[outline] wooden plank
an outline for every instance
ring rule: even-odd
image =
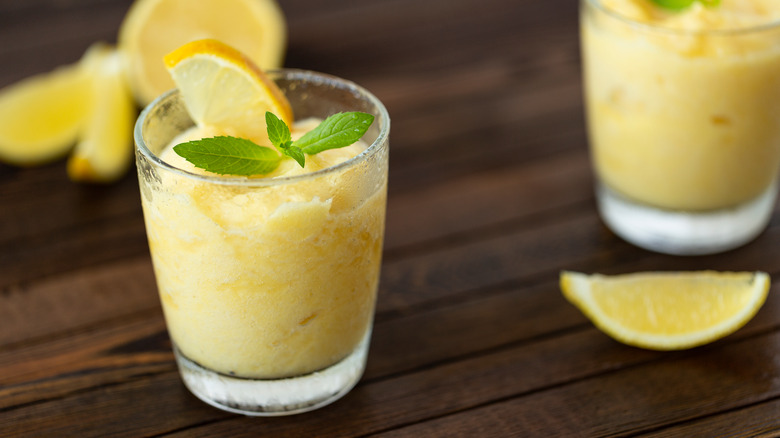
[[[775,398],[741,409],[732,410],[718,415],[707,415],[697,419],[641,435],[647,438],[685,438],[697,436],[717,436],[723,438],[753,437],[760,438],[767,438],[780,436],[780,426],[777,422],[780,417],[780,399]]]
[[[7,67],[0,71],[0,88],[35,74],[51,71],[59,66],[78,61],[89,46],[96,41],[115,42],[118,29],[125,12],[130,6],[130,0],[74,1],[65,2],[53,0],[19,2],[12,0],[0,1],[0,63]]]
[[[504,0],[492,0],[483,2],[437,0],[422,2],[410,0],[393,0],[334,8],[324,13],[301,16],[291,14],[291,37],[288,52],[288,65],[326,71],[342,76],[347,69],[359,78],[364,72],[381,73],[386,76],[415,74],[431,66],[447,66],[469,64],[490,57],[507,58],[518,52],[524,52],[528,45],[538,44],[552,47],[563,39],[576,41],[576,8],[567,7],[567,0],[540,2],[524,2],[521,6],[514,3],[508,5]],[[382,21],[382,25],[394,30],[391,35],[386,32],[376,32],[376,22],[366,18],[373,16]],[[351,60],[345,66],[339,60]],[[332,22],[339,22],[340,26],[331,26]]]
[[[410,246],[421,249],[440,239],[452,240],[455,236],[493,230],[502,226],[538,215],[554,214],[551,210],[568,208],[586,201],[591,209],[593,194],[591,172],[585,152],[580,150],[550,157],[530,165],[515,166],[495,171],[470,174],[446,183],[421,187],[414,191],[400,193],[388,199],[387,224],[385,247],[391,257],[399,247]]]
[[[79,271],[65,276],[48,279],[28,286],[12,288],[0,293],[0,318],[3,328],[0,332],[0,351],[7,349],[8,345],[57,335],[61,333],[141,312],[159,309],[159,303],[150,260],[146,257],[97,267],[88,271]]]
[[[0,412],[0,434],[9,437],[54,436],[105,437],[128,437],[149,436],[228,417],[230,414],[215,409],[198,400],[188,392],[182,384],[176,372],[168,372],[118,385],[107,385],[96,390],[73,394],[64,399],[31,405],[10,411]]]
[[[509,167],[572,149],[585,150],[584,130],[581,124],[581,114],[576,110],[565,110],[561,113],[542,115],[531,121],[487,128],[454,137],[443,136],[435,142],[412,148],[397,149],[395,145],[405,140],[398,139],[391,133],[391,150],[390,154],[391,178],[390,193],[413,190],[439,183],[459,176]],[[431,132],[446,131],[448,125],[471,125],[463,119],[469,117],[464,114],[460,119],[456,115],[441,121],[441,125],[430,127]],[[577,93],[571,89],[565,92],[571,94]],[[524,138],[521,143],[516,138]]]
[[[51,340],[23,348],[0,352],[0,410],[37,402],[65,397],[86,389],[93,389],[130,381],[144,379],[151,375],[175,371],[173,355],[161,312],[157,310],[134,317],[127,318],[108,326],[104,325],[98,330],[83,331],[64,338]]]
[[[666,425],[753,404],[780,395],[780,381],[772,376],[776,369],[780,334],[772,333],[697,354],[670,355],[655,363],[623,369],[610,374],[575,382],[571,384],[484,406],[383,434],[387,437],[415,437],[441,433],[451,436],[543,436],[633,436],[644,431],[657,429]],[[721,436],[721,430],[706,428],[703,436]]]
[[[615,252],[606,243],[615,237],[605,233],[599,220],[589,211],[584,212],[576,211],[567,215],[545,216],[546,223],[532,225],[521,223],[513,229],[503,229],[501,234],[489,234],[480,239],[433,250],[429,252],[416,253],[402,259],[385,263],[383,267],[378,312],[403,312],[410,307],[437,300],[448,300],[463,294],[476,293],[481,289],[526,281],[533,278],[556,277],[561,269],[572,269],[599,261],[615,259],[625,263],[634,258],[649,257],[646,252]]]
[[[64,163],[60,162],[41,168],[27,169],[9,169],[7,177],[0,178],[3,188],[0,192],[0,203],[11,206],[0,222],[0,290],[42,278],[109,261],[148,254],[136,176],[131,171],[119,184],[108,186],[94,186],[71,183],[66,177]],[[4,165],[0,165],[0,173]]]
[[[60,162],[33,169],[20,169],[0,164],[0,169],[9,172],[1,178],[3,190],[0,194],[0,201],[8,205],[13,205],[13,209],[8,211],[7,220],[0,224],[0,243],[29,240],[41,234],[50,238],[56,233],[60,233],[78,226],[93,225],[132,215],[137,216],[141,214],[141,206],[137,178],[134,171],[130,172],[117,183],[105,186],[101,185],[76,184],[66,180],[64,163]]]
[[[588,324],[582,314],[566,302],[555,283],[546,282],[535,286],[519,289],[501,290],[481,295],[480,299],[454,304],[443,304],[406,316],[376,321],[366,375],[368,379],[380,378],[390,375],[409,372],[439,363],[447,362],[481,354],[523,342],[531,342],[541,338],[555,336],[568,330],[581,329]]]
[[[692,352],[657,352],[635,349],[617,343],[591,327],[506,345],[480,353],[432,363],[413,371],[366,379],[338,404],[301,416],[262,420],[206,413],[201,420],[189,415],[196,410],[175,383],[175,376],[166,374],[75,394],[59,402],[41,403],[0,413],[0,421],[19,423],[23,430],[43,434],[52,433],[63,419],[85,417],[84,406],[96,403],[102,415],[88,426],[70,419],[74,433],[87,434],[94,427],[105,433],[121,433],[126,429],[159,434],[180,427],[180,436],[252,436],[261,432],[278,436],[336,436],[369,434],[423,422],[409,432],[453,431],[462,426],[466,432],[483,426],[496,406],[500,417],[519,417],[506,427],[537,425],[535,431],[566,432],[596,428],[593,432],[641,431],[679,421],[693,415],[748,405],[780,393],[780,381],[772,378],[780,333],[765,334],[780,324],[780,296],[776,287],[758,316],[734,336]],[[426,329],[421,319],[405,329],[409,332],[416,328],[418,337],[431,337],[409,347],[424,347],[442,339],[442,331]],[[379,349],[371,352],[372,361],[392,360],[386,355],[402,355],[412,358],[417,354],[406,349]],[[121,410],[103,409],[122,402],[133,400],[135,416],[130,420]],[[540,310],[535,308],[517,308],[519,321]],[[435,327],[441,318],[446,312],[432,313],[426,327]],[[463,325],[448,342],[456,343],[471,326]],[[155,409],[167,420],[163,423],[147,411]],[[504,330],[504,324],[490,326],[493,333]],[[378,330],[396,328],[379,323]],[[707,387],[713,382],[724,383],[716,388]],[[557,293],[553,285],[549,285],[548,293]],[[534,331],[532,321],[525,328]],[[203,421],[221,420],[209,425]],[[33,419],[46,418],[44,423]]]

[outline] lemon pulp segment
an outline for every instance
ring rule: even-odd
[[[695,272],[666,272],[638,273],[615,276],[589,275],[573,272],[561,273],[561,288],[566,298],[575,305],[601,330],[616,339],[627,344],[646,348],[663,350],[688,348],[710,342],[732,333],[749,321],[765,301],[770,283],[769,276],[762,272],[730,272],[699,271]]]
[[[37,75],[26,79],[0,90],[0,159],[15,165],[35,165],[55,160],[65,155],[74,145],[88,110],[88,101],[85,97],[89,91],[89,81],[78,63],[61,67],[51,72]]]

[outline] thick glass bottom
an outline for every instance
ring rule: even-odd
[[[609,228],[624,240],[642,248],[662,253],[677,255],[702,255],[723,252],[748,243],[761,233],[767,225],[771,217],[778,187],[774,184],[753,201],[728,209],[702,212],[691,212],[660,209],[637,203],[624,197],[600,183],[597,187],[597,200],[601,217]]]
[[[223,374],[207,369],[185,357],[174,345],[174,352],[181,375],[186,387],[196,396],[208,404],[226,411],[252,416],[273,416],[290,415],[314,410],[332,403],[347,394],[359,381],[364,371],[370,340],[370,329],[353,353],[341,361],[325,369],[305,375],[287,378],[267,380],[242,378]]]

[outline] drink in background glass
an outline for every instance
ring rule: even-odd
[[[713,253],[735,248],[755,238],[765,227],[771,215],[777,191],[777,177],[780,160],[780,2],[772,0],[724,0],[720,5],[707,7],[698,2],[680,12],[665,11],[648,0],[581,0],[581,34],[586,111],[591,152],[597,178],[597,198],[601,217],[615,233],[638,246],[664,253],[691,255]]]
[[[182,379],[191,392],[208,403],[225,410],[250,415],[284,415],[316,409],[340,398],[356,384],[364,369],[369,344],[381,262],[388,171],[389,117],[382,103],[365,90],[346,80],[310,72],[286,70],[270,73],[290,102],[297,121],[312,117],[322,119],[336,112],[361,111],[374,115],[376,120],[362,139],[366,149],[344,162],[315,172],[276,178],[219,177],[184,170],[160,158],[166,147],[193,124],[177,91],[163,95],[143,110],[135,129],[137,166],[147,233],[161,301]]]

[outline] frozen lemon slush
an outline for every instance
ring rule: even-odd
[[[780,3],[776,0],[724,0],[717,6],[708,7],[699,2],[679,12],[664,10],[648,0],[586,0],[597,6],[583,9],[582,36],[586,101],[590,140],[595,168],[602,183],[634,201],[666,209],[700,211],[730,208],[750,201],[770,189],[776,178],[780,155]]]
[[[380,268],[386,200],[386,167],[378,176],[375,168],[357,165],[313,175],[296,182],[262,186],[209,183],[173,172],[160,173],[159,190],[142,196],[149,243],[165,317],[172,340],[181,353],[203,366],[224,374],[265,379],[300,375],[328,367],[352,353],[370,331]],[[263,178],[287,178],[335,166],[362,152],[367,145],[360,143],[307,157],[305,170],[292,160],[285,160],[277,170]],[[193,173],[205,174],[172,151],[172,146],[181,142],[220,134],[196,127],[177,138],[159,155],[162,160],[175,167]],[[293,139],[317,125],[316,120],[298,122],[293,129]]]

